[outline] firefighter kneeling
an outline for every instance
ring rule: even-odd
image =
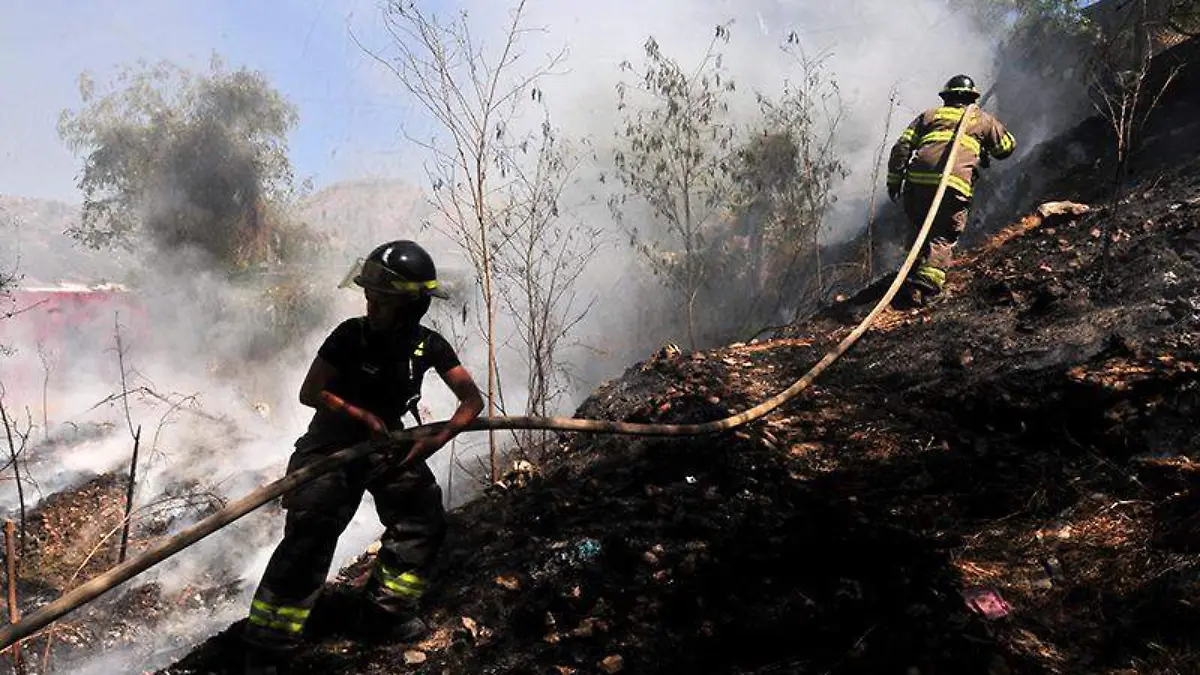
[[[243,637],[251,648],[247,654],[246,673],[271,673],[301,641],[304,627],[329,572],[338,539],[351,520],[366,490],[372,494],[385,532],[365,593],[368,600],[359,626],[370,631],[368,636],[404,642],[419,638],[428,630],[420,615],[420,599],[427,583],[426,574],[446,534],[442,493],[425,461],[480,414],[483,405],[479,389],[444,337],[419,324],[434,297],[446,297],[438,285],[434,263],[425,250],[411,241],[394,241],[378,247],[368,256],[354,282],[365,290],[367,315],[345,320],[326,338],[309,370],[300,391],[300,403],[317,409],[305,434],[297,441],[288,465],[289,474],[335,451],[366,442],[389,444],[388,429],[400,429],[405,411],[415,412],[424,373],[432,367],[460,402],[448,424],[436,435],[376,452],[321,476],[283,497],[286,519],[283,538],[272,555],[253,600]]]

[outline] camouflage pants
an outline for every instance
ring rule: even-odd
[[[317,478],[283,497],[283,506],[287,511],[284,535],[273,554],[254,597],[244,636],[254,646],[275,650],[291,649],[301,643],[303,628],[328,576],[338,539],[355,514],[365,492],[372,493],[380,520],[385,529],[366,593],[377,608],[397,617],[411,615],[417,609],[428,569],[445,537],[445,519],[441,490],[427,464],[396,470],[396,458],[377,452]],[[330,450],[299,448],[290,458],[288,469],[289,474],[325,456]]]
[[[947,271],[952,260],[954,247],[967,225],[970,205],[970,199],[948,188],[935,216],[928,236],[909,278],[921,284],[940,290],[945,283]],[[933,201],[936,191],[936,186],[909,185],[905,188],[903,206],[910,223],[909,246],[914,243]]]

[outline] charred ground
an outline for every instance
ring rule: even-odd
[[[429,606],[436,633],[421,645],[367,645],[346,629],[354,609],[354,586],[370,557],[344,572],[314,616],[313,643],[294,663],[294,673],[954,673],[1194,673],[1200,666],[1200,576],[1200,444],[1194,432],[1200,397],[1200,168],[1194,142],[1188,160],[1142,165],[1135,184],[1119,203],[1102,203],[1104,163],[1068,167],[1041,197],[1091,202],[1091,212],[1080,217],[1028,217],[993,235],[957,263],[948,293],[929,309],[887,313],[863,341],[796,401],[740,432],[715,437],[672,440],[564,436],[557,450],[507,491],[492,491],[456,512]],[[711,420],[756,404],[806,370],[865,313],[870,290],[857,300],[833,307],[772,340],[645,361],[595,392],[577,415],[637,421]],[[163,674],[224,673],[240,659],[235,625]],[[966,601],[981,591],[1007,601],[1006,616],[988,618]]]

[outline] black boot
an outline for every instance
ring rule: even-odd
[[[282,654],[259,648],[247,647],[245,654],[243,671],[244,675],[285,675],[284,665],[286,660]]]
[[[388,631],[390,639],[396,642],[415,642],[425,637],[429,631],[428,626],[421,617],[415,614],[392,618]]]
[[[388,611],[369,601],[361,613],[359,620],[359,633],[364,641],[379,643],[409,643],[419,641],[429,633],[428,626],[415,610],[407,611]]]
[[[915,309],[924,306],[925,302],[925,293],[923,285],[915,283],[911,281],[905,281],[895,295],[891,303],[892,308],[898,310],[904,310]]]

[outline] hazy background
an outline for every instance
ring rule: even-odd
[[[138,492],[139,500],[198,486],[231,500],[280,475],[292,443],[309,420],[295,393],[315,349],[338,321],[362,311],[361,295],[335,287],[355,256],[390,238],[416,238],[433,251],[445,275],[465,290],[430,316],[446,333],[468,331],[459,314],[469,299],[469,269],[450,243],[422,229],[425,156],[404,134],[427,135],[432,128],[389,72],[363,53],[349,35],[383,54],[389,50],[376,2],[369,0],[214,0],[198,3],[152,0],[8,0],[0,11],[0,216],[0,272],[15,267],[36,283],[122,281],[138,270],[135,297],[144,314],[124,317],[129,384],[166,397],[131,396],[131,419],[155,438]],[[271,357],[247,363],[239,356],[262,311],[255,298],[186,256],[150,261],[137,254],[85,251],[62,233],[82,198],[74,185],[80,163],[55,132],[60,110],[78,107],[77,78],[86,70],[102,83],[124,63],[164,60],[203,72],[214,51],[231,67],[258,70],[299,109],[300,121],[290,139],[290,157],[299,179],[312,179],[313,193],[301,207],[301,218],[346,242],[347,249],[311,269],[311,279],[327,300],[328,318]],[[616,121],[614,90],[623,60],[639,63],[647,36],[683,63],[697,63],[718,25],[733,21],[724,64],[739,87],[735,110],[752,111],[755,89],[775,93],[796,68],[779,47],[793,31],[807,55],[824,57],[827,71],[839,85],[844,111],[838,148],[850,172],[827,221],[826,240],[844,239],[865,225],[873,190],[883,218],[900,217],[871,174],[890,119],[888,145],[918,112],[939,102],[935,93],[949,76],[965,71],[988,87],[997,43],[942,0],[700,0],[577,2],[534,1],[529,4],[529,23],[545,30],[529,34],[523,50],[531,68],[546,54],[568,49],[561,69],[541,84],[551,116],[567,135],[591,139],[599,161],[583,165],[573,194],[580,202],[613,188],[599,179],[607,167]],[[69,347],[39,358],[35,340],[16,318],[0,324],[0,340],[18,351],[0,362],[6,402],[37,424],[50,422],[30,456],[33,501],[98,473],[123,470],[131,445],[123,409],[116,400],[94,407],[120,389],[112,314],[101,311]],[[568,414],[593,387],[676,335],[660,333],[663,296],[640,273],[624,237],[602,208],[580,208],[580,217],[609,235],[583,279],[582,295],[596,302],[568,355],[577,378],[558,410]],[[116,672],[114,662],[143,664],[195,643],[240,617],[283,523],[277,514],[258,513],[141,577],[181,588],[219,567],[246,580],[241,599],[218,607],[181,611],[168,628],[157,628],[135,654],[112,652],[86,672]],[[488,45],[498,39],[508,2],[421,2],[428,12],[467,10]],[[380,534],[368,500],[339,547],[339,565]],[[432,376],[426,379],[426,405],[441,420],[454,409],[446,390]],[[480,382],[486,377],[483,342],[468,334],[461,356]],[[444,485],[449,471],[448,450],[431,462]],[[0,508],[10,512],[16,500],[9,483],[2,483]],[[505,395],[517,411],[523,394],[512,376]],[[1047,119],[1034,135],[1042,136],[1070,121]],[[478,450],[481,437],[463,438],[457,451]],[[172,520],[175,529],[194,521],[182,507]],[[514,353],[504,351],[501,368],[516,374]],[[899,107],[888,114],[893,90]]]

